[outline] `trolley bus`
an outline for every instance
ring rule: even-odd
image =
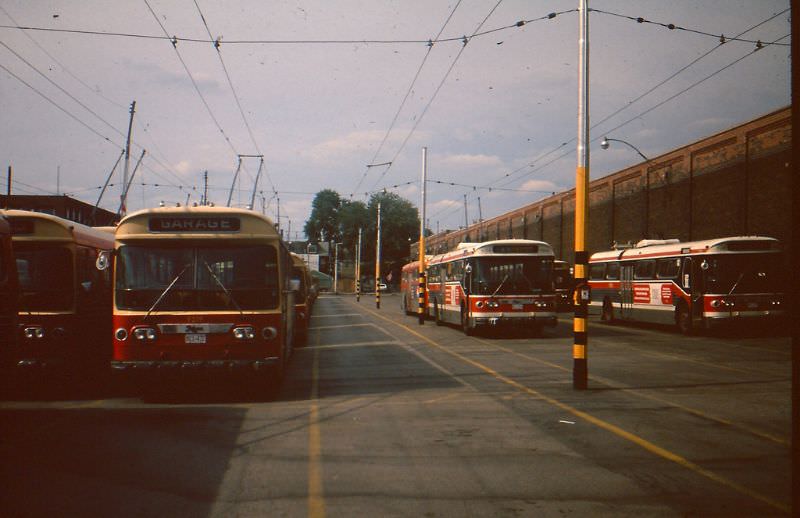
[[[785,316],[784,291],[785,284],[780,243],[775,238],[755,236],[740,236],[689,242],[674,240],[644,240],[629,248],[595,253],[589,259],[589,282],[591,290],[590,312],[595,315],[599,312],[602,320],[611,321],[615,319],[676,325],[680,331],[687,334],[697,327],[711,328],[719,324],[745,320],[758,321]]]
[[[401,309],[408,315],[417,314],[419,303],[419,296],[418,292],[419,284],[419,260],[405,264],[401,270],[400,288],[401,300]],[[425,307],[427,307],[427,289],[425,292]],[[426,256],[426,263],[430,258],[432,256]]]
[[[291,282],[292,259],[271,220],[253,211],[219,207],[201,206],[146,209],[127,216],[117,225],[114,259],[113,350],[112,368],[116,371],[172,372],[176,370],[212,372],[251,371],[271,392],[278,389],[292,350],[295,282]]]
[[[73,373],[88,369],[94,372],[106,372],[110,358],[111,289],[110,276],[96,268],[95,264],[99,256],[113,249],[114,238],[112,234],[48,214],[17,210],[9,210],[4,213],[10,223],[19,294],[18,303],[18,329],[17,344],[13,347],[12,360],[18,368],[64,367]]]
[[[0,211],[0,366],[8,368],[11,357],[11,353],[16,341],[17,304],[18,290],[16,265],[12,250],[11,229],[9,222]]]
[[[428,292],[427,309],[439,325],[445,322],[459,324],[468,336],[478,327],[505,325],[524,326],[537,332],[544,326],[555,326],[557,322],[553,274],[554,253],[550,245],[541,241],[511,239],[474,243],[462,243],[453,251],[431,257],[426,271]]]
[[[295,294],[295,346],[303,346],[307,344],[311,314],[314,301],[310,294],[311,278],[308,267],[302,257],[294,253],[291,253],[292,263],[292,278],[297,281],[297,291]]]

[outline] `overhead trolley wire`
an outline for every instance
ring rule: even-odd
[[[226,142],[235,155],[240,155],[217,119],[204,96],[181,54],[177,47],[177,39],[169,36],[168,32],[147,0],[143,0],[152,15],[167,38],[172,44],[174,50],[177,56],[188,76],[196,92],[200,98],[209,115]]]
[[[213,44],[215,49],[225,76],[245,126],[255,150],[261,157],[263,163],[263,154],[259,147],[253,131],[246,116],[239,97],[232,81],[230,74],[222,56],[221,47],[221,42],[220,38],[214,39],[206,19],[199,5],[197,0],[194,1],[195,6],[206,30],[209,38],[214,40]],[[275,187],[268,173],[265,174],[271,186],[273,191],[275,191]]]
[[[434,45],[432,39],[427,46],[427,50],[408,88],[402,101],[391,122],[389,127],[373,157],[360,179],[354,190],[357,191],[361,185],[371,165],[375,163],[384,145],[393,129],[406,102],[410,96],[417,81],[432,50]],[[434,39],[438,39],[450,21],[463,0],[458,0]],[[386,164],[391,167],[391,163]]]
[[[462,36],[462,45],[431,97],[428,101],[420,114],[416,119],[411,129],[406,136],[398,150],[390,161],[390,165],[383,172],[374,185],[376,185],[384,178],[391,166],[402,152],[410,138],[414,133],[432,104],[463,53],[470,40],[480,29],[499,6],[503,0],[498,1],[477,27],[470,37]]]
[[[791,34],[786,35],[756,47],[747,53],[695,82],[671,96],[632,117],[607,131],[609,133],[619,129],[664,105],[724,71],[766,47],[774,45],[782,40],[788,38]],[[507,182],[500,185],[501,187],[540,171],[555,162],[572,154],[576,151],[572,149],[535,168],[516,179]],[[568,145],[569,141],[562,144],[549,152],[543,156],[547,156]],[[442,209],[441,211],[434,214],[431,217],[441,214],[446,209]],[[533,163],[525,167],[533,167]],[[455,209],[450,212],[453,212],[461,209]],[[597,137],[591,141],[596,141]],[[525,168],[521,168],[516,171],[518,171]],[[593,129],[597,124],[592,126]],[[502,179],[496,181],[502,181]]]

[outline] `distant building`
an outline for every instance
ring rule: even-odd
[[[29,210],[35,212],[46,213],[79,223],[92,226],[107,226],[114,225],[118,220],[117,215],[109,211],[102,209],[65,195],[0,195],[0,208],[7,209]]]

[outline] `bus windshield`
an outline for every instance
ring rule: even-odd
[[[181,310],[191,311],[202,310],[251,310],[276,309],[279,304],[279,291],[277,253],[273,246],[178,247],[141,245],[125,245],[120,248],[116,268],[116,306],[120,309],[148,311]]]
[[[553,292],[552,279],[553,259],[546,257],[515,256],[480,258],[476,260],[473,275],[473,289],[476,294],[485,295],[522,295],[547,292]]]
[[[767,254],[731,254],[717,255],[704,260],[705,268],[706,292],[719,294],[754,293],[774,293],[784,291],[785,278],[782,271],[781,255],[777,253]]]
[[[18,243],[14,248],[20,290],[19,307],[21,311],[29,312],[34,311],[68,311],[72,308],[74,297],[73,270],[73,262],[72,255],[69,249],[58,246],[40,246],[32,247],[23,243]]]

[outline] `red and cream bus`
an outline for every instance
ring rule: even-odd
[[[114,283],[112,368],[116,371],[153,370],[254,371],[269,389],[278,390],[292,349],[296,282],[291,282],[292,258],[271,220],[253,211],[230,208],[202,206],[150,209],[136,212],[123,219],[116,228]]]
[[[12,250],[11,229],[9,222],[0,211],[0,363],[2,367],[8,367],[11,359],[11,354],[16,342],[18,290],[16,265]]]
[[[113,249],[114,239],[112,234],[48,214],[9,209],[4,213],[10,224],[19,292],[17,321],[18,325],[17,343],[12,349],[12,361],[20,368],[64,367],[73,372],[86,369],[107,371],[110,357],[111,288],[110,275],[95,268],[96,262],[101,255]]]
[[[403,266],[401,270],[400,288],[401,300],[401,309],[408,315],[417,314],[419,305],[419,295],[418,291],[419,285],[419,261],[414,261]],[[427,289],[425,292],[425,302],[427,302]],[[431,256],[426,256],[427,262]]]
[[[291,253],[292,263],[292,278],[297,281],[297,290],[295,294],[295,346],[303,346],[307,345],[311,313],[314,301],[310,293],[311,277],[308,267],[302,257],[294,253]]]
[[[508,324],[538,331],[544,326],[555,326],[557,322],[553,274],[554,251],[550,245],[541,241],[512,239],[473,243],[462,243],[453,251],[429,258],[426,271],[428,300],[427,305],[428,313],[440,324],[445,322],[459,324],[466,334],[472,334],[475,328]]]
[[[690,242],[674,240],[642,240],[633,247],[592,254],[589,263],[589,283],[591,290],[590,312],[609,322],[616,319],[677,325],[681,332],[690,333],[696,326],[710,328],[717,324],[741,320],[756,321],[785,316],[785,308],[783,292],[786,280],[780,243],[775,238],[755,236],[741,236]]]

